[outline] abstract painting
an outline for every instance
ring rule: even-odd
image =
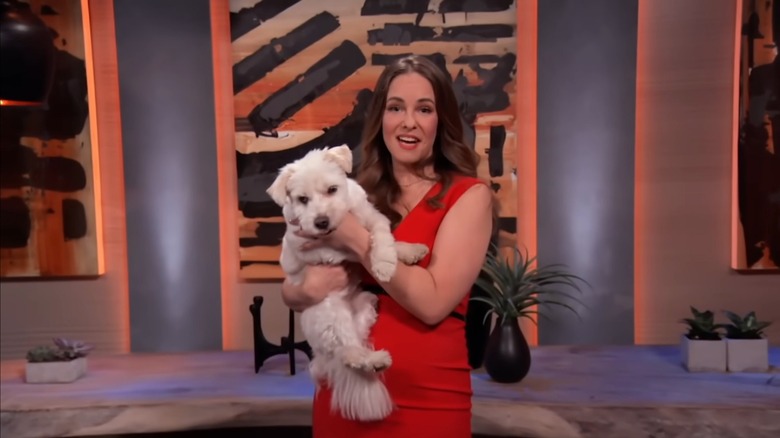
[[[736,157],[736,195],[734,242],[732,268],[742,270],[756,270],[780,272],[780,146],[777,141],[780,130],[780,72],[777,47],[780,31],[780,6],[777,0],[743,0],[739,70],[739,121]]]
[[[282,279],[278,259],[284,227],[280,208],[264,193],[282,166],[301,157],[311,149],[346,144],[353,150],[355,167],[360,160],[358,147],[364,115],[376,81],[384,66],[397,57],[412,53],[428,57],[448,74],[456,91],[469,143],[483,158],[479,174],[490,182],[501,204],[501,230],[504,235],[516,235],[516,156],[515,133],[516,9],[512,0],[435,1],[423,0],[343,0],[330,2],[311,0],[230,0],[230,10],[238,200],[241,277],[251,279]]]
[[[86,55],[87,51],[81,0],[34,0],[26,2],[50,29],[56,50],[54,81],[47,103],[38,107],[0,107],[0,250],[0,277],[53,277],[92,276],[101,274],[102,266],[100,255],[99,216],[96,192],[97,157],[91,134]]]

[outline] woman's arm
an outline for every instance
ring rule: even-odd
[[[302,284],[298,285],[292,284],[286,277],[282,284],[281,290],[282,292],[282,299],[285,305],[286,305],[295,312],[301,312],[313,304],[311,297],[306,294]]]
[[[399,263],[395,274],[390,281],[380,284],[400,305],[426,324],[435,325],[448,316],[471,290],[482,267],[487,253],[492,232],[492,207],[493,197],[489,187],[482,184],[477,184],[466,191],[451,208],[445,217],[436,236],[430,263],[427,268]],[[368,232],[363,229],[363,232],[351,233],[351,238],[344,242],[361,257],[363,265],[370,270],[370,262],[368,258],[369,239]]]
[[[301,312],[307,308],[318,303],[324,299],[329,292],[345,288],[349,283],[349,274],[346,268],[341,265],[309,265],[304,268],[304,279],[302,283],[298,285],[291,283],[287,278],[283,281],[281,289],[283,303],[296,312]]]

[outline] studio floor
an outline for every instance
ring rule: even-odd
[[[139,434],[105,435],[89,437],[92,438],[256,438],[260,437],[265,438],[311,438],[311,428],[307,427],[265,427],[263,428],[251,428],[217,429],[196,431],[161,433]],[[500,438],[500,436],[476,434],[472,438]]]
[[[775,438],[780,436],[780,347],[770,349],[771,370],[763,373],[689,373],[681,366],[678,346],[545,346],[532,349],[533,366],[529,375],[517,384],[497,384],[481,369],[471,373],[474,391],[472,429],[476,437],[579,438]],[[171,354],[90,355],[88,375],[70,384],[45,385],[24,383],[24,361],[3,361],[0,385],[0,412],[2,419],[0,434],[4,437],[33,438],[58,436],[195,438],[216,437],[310,437],[311,401],[314,388],[305,369],[307,362],[304,355],[297,358],[297,373],[290,376],[289,363],[284,356],[273,357],[255,374],[251,350]]]

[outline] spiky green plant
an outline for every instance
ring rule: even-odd
[[[719,325],[714,323],[714,315],[712,311],[708,310],[702,312],[692,306],[689,307],[694,318],[683,318],[680,322],[688,325],[688,332],[687,337],[692,340],[721,340],[721,335],[718,331]]]
[[[27,351],[26,357],[27,361],[32,363],[49,362],[54,362],[67,361],[62,351],[54,346],[37,346]]]
[[[512,257],[502,257],[500,249],[494,246],[487,256],[482,268],[482,275],[476,280],[476,285],[484,291],[486,296],[474,296],[472,300],[486,303],[491,307],[485,318],[495,313],[500,319],[499,324],[509,318],[525,317],[537,324],[536,316],[550,319],[539,310],[533,308],[541,309],[547,306],[560,306],[571,311],[579,318],[577,310],[563,300],[569,299],[584,307],[587,307],[572,292],[583,293],[576,281],[588,284],[585,280],[569,272],[564,265],[558,264],[535,267],[536,257],[529,257],[527,253],[523,254],[517,246],[512,247]]]
[[[80,341],[70,340],[63,338],[53,338],[54,346],[37,346],[29,350],[26,355],[27,361],[32,363],[43,362],[60,362],[73,360],[82,357],[86,357],[93,347]]]
[[[742,317],[735,313],[730,311],[723,311],[724,315],[730,320],[730,324],[718,324],[726,330],[726,337],[730,339],[762,339],[763,335],[763,330],[771,324],[771,322],[766,322],[758,321],[754,311],[751,311]]]

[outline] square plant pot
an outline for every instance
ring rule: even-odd
[[[87,367],[86,358],[81,357],[67,362],[37,362],[33,363],[29,362],[26,363],[26,373],[25,375],[27,383],[70,383],[80,378],[86,373]]]
[[[681,347],[683,364],[688,371],[693,372],[725,372],[727,369],[727,348],[724,340],[695,340],[689,339],[686,335],[682,335],[681,340]]]
[[[768,339],[730,339],[726,338],[727,352],[727,367],[729,372],[767,372],[769,369],[769,346]]]

